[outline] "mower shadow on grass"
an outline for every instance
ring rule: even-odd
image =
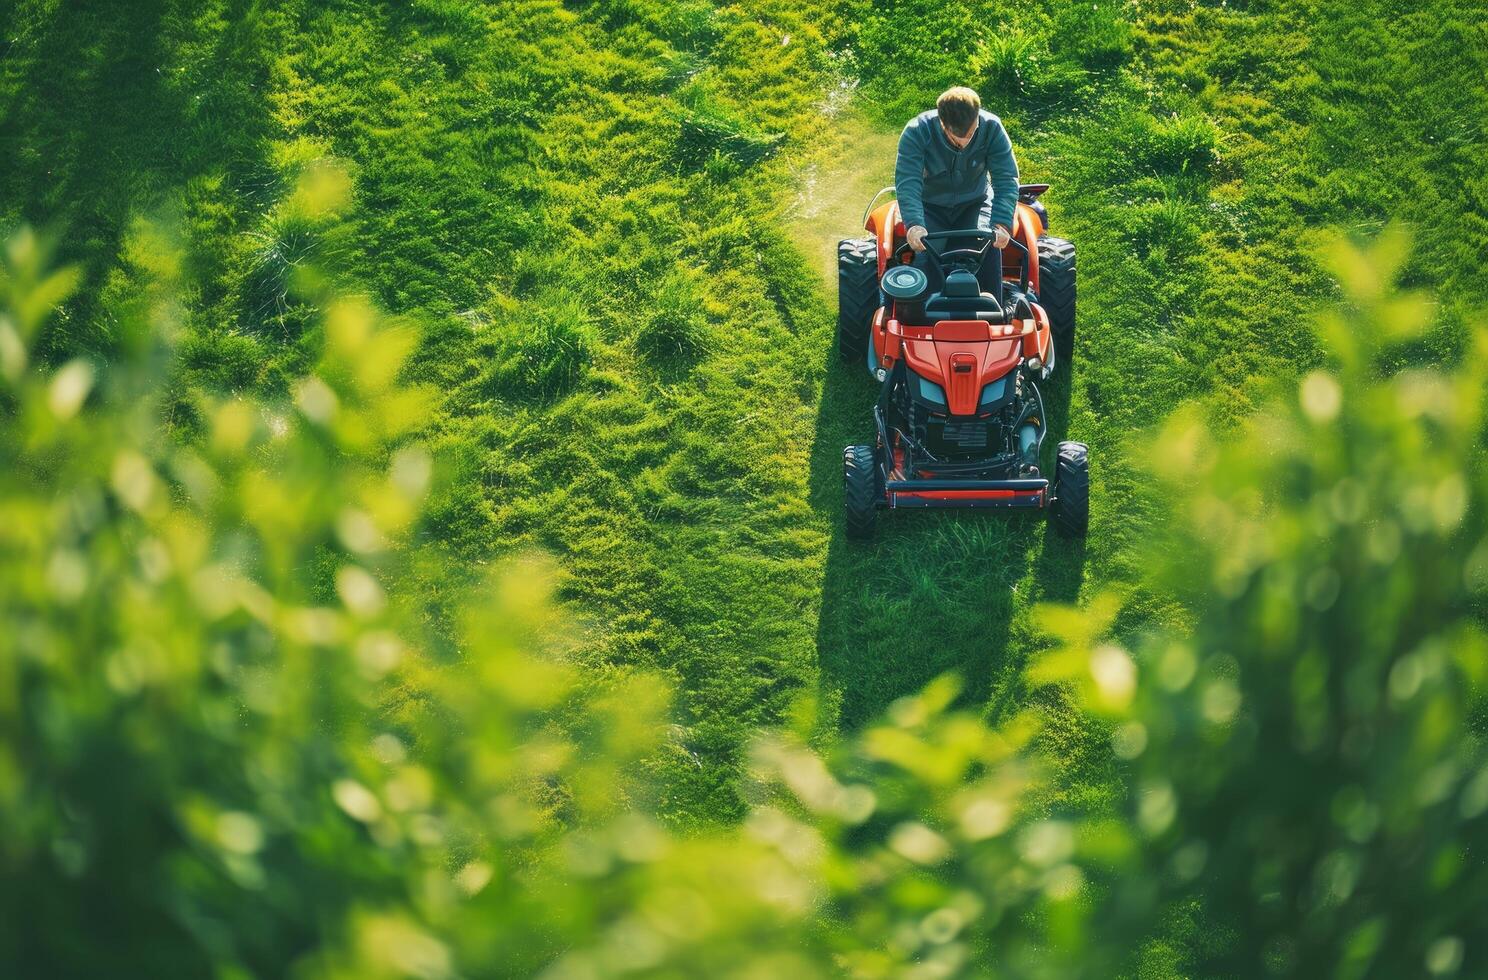
[[[827,519],[832,530],[823,579],[817,638],[823,722],[850,731],[874,718],[898,697],[914,693],[940,674],[955,672],[963,681],[961,704],[1000,713],[1021,697],[1027,629],[1013,626],[1034,602],[1075,602],[1084,579],[1085,541],[1061,536],[1045,524],[1043,512],[965,511],[901,511],[883,514],[873,541],[850,541],[844,533],[842,491],[842,448],[867,439],[876,387],[864,373],[837,363],[834,352],[825,377],[811,461],[810,490],[812,507]],[[1046,391],[1049,431],[1043,459],[1052,461],[1054,445],[1067,433],[1070,377],[1062,372]]]
[[[879,714],[896,698],[915,692],[939,675],[955,671],[964,681],[962,702],[973,705],[984,701],[1007,667],[1008,630],[1016,607],[1013,586],[1024,578],[1039,531],[1036,518],[992,512],[900,512],[886,514],[873,541],[848,541],[842,517],[842,447],[866,440],[876,388],[866,376],[836,363],[834,354],[824,384],[811,463],[811,506],[828,520],[832,530],[823,580],[817,641],[824,722],[852,731]]]
[[[1033,584],[1038,601],[1074,604],[1077,600],[1084,577],[1087,537],[1065,537],[1046,527],[1033,578]],[[1069,437],[1069,411],[1073,382],[1068,364],[1057,370],[1054,378],[1042,387],[1049,428],[1042,457],[1046,466],[1052,462],[1054,447]],[[1098,467],[1101,458],[1098,447],[1092,446],[1092,454]]]

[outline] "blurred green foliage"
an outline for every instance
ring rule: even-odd
[[[1187,952],[1204,976],[1473,976],[1484,968],[1488,752],[1475,726],[1488,659],[1480,611],[1488,537],[1481,458],[1488,324],[1473,325],[1474,355],[1457,368],[1381,369],[1433,317],[1430,297],[1389,287],[1406,252],[1402,234],[1385,235],[1370,253],[1335,250],[1344,301],[1319,320],[1329,362],[1271,398],[1234,438],[1216,441],[1195,413],[1179,413],[1152,443],[1152,474],[1171,488],[1176,519],[1148,555],[1152,586],[1176,596],[1189,626],[1112,641],[1118,598],[1040,611],[1056,642],[1030,666],[1030,684],[1056,684],[1110,731],[1119,804],[1048,807],[1042,712],[1030,707],[995,725],[954,706],[959,684],[946,676],[852,738],[807,744],[811,719],[754,743],[747,815],[739,826],[677,836],[655,820],[642,764],[667,737],[668,684],[643,672],[586,682],[549,600],[549,571],[527,559],[447,602],[452,633],[386,585],[423,550],[417,533],[434,466],[415,433],[432,405],[428,392],[395,383],[416,338],[356,297],[314,293],[326,351],[283,401],[202,396],[200,439],[178,440],[162,424],[160,342],[171,334],[179,257],[162,250],[149,265],[161,276],[133,310],[132,353],[101,369],[79,358],[52,370],[30,358],[35,336],[78,277],[50,269],[47,244],[25,229],[7,241],[0,299],[5,454],[17,463],[0,474],[0,810],[5,820],[0,955],[27,975],[602,976],[1108,976],[1131,965],[1131,945],[1164,930],[1164,910],[1191,901],[1221,930]]]
[[[865,739],[858,758],[888,767],[880,789],[839,783],[809,751],[789,740],[762,743],[755,757],[763,791],[777,780],[795,795],[787,809],[763,802],[739,829],[674,838],[649,815],[634,766],[666,736],[667,685],[641,673],[584,683],[548,604],[549,571],[530,561],[510,567],[447,608],[455,620],[454,659],[439,657],[446,631],[420,619],[418,603],[385,588],[421,550],[415,534],[433,470],[427,450],[407,437],[428,417],[429,392],[393,384],[415,339],[359,299],[323,291],[300,299],[318,312],[326,353],[283,402],[200,396],[201,438],[179,441],[163,424],[159,387],[176,310],[174,282],[157,282],[124,327],[142,343],[102,369],[78,359],[52,370],[29,357],[36,334],[77,283],[73,271],[50,272],[46,244],[24,230],[7,241],[0,307],[5,453],[18,464],[0,475],[0,620],[0,810],[5,822],[0,956],[24,975],[449,976],[477,973],[554,975],[831,976],[838,952],[879,974],[930,942],[935,962],[961,962],[960,932],[979,921],[1021,936],[1014,913],[1040,894],[1039,877],[997,897],[998,919],[982,919],[982,899],[915,869],[940,864],[951,845],[919,820],[980,803],[989,815],[968,839],[992,838],[1019,795],[1018,739],[984,730],[969,717],[942,718],[950,687],[904,703],[896,723]],[[893,821],[846,851],[835,857],[825,838],[876,817]],[[875,933],[891,920],[922,938],[880,953]],[[819,920],[820,903],[835,892],[853,898],[852,914]],[[916,740],[945,743],[928,771]],[[914,894],[872,894],[898,876]],[[174,271],[180,256],[161,251],[150,266]],[[1018,863],[996,846],[999,875]]]
[[[1437,384],[1475,407],[1476,307],[1483,305],[1485,34],[1471,2],[1408,11],[1383,2],[1057,4],[646,0],[273,4],[26,0],[0,8],[0,225],[67,229],[7,245],[3,328],[4,577],[3,934],[0,961],[37,974],[656,974],[660,975],[1397,976],[1482,974],[1477,661],[1478,476],[1467,416],[1441,428]],[[777,221],[802,174],[872,171],[842,99],[892,131],[948,85],[971,82],[1008,124],[1026,180],[1049,180],[1054,230],[1080,243],[1082,324],[1074,383],[1049,392],[1052,424],[1099,449],[1089,550],[1045,539],[1040,525],[952,518],[902,522],[871,551],[847,547],[836,531],[841,444],[860,440],[872,391],[830,362],[831,307]],[[1396,214],[1425,225],[1407,258],[1397,242],[1335,275],[1316,257],[1327,226],[1371,233]],[[1395,334],[1425,306],[1382,299],[1391,278],[1437,291],[1426,328]],[[1130,437],[1189,400],[1155,465]],[[1300,324],[1343,282],[1345,337]],[[863,204],[818,187],[848,235]],[[965,681],[906,697],[949,668]],[[746,752],[758,728],[793,723]]]
[[[393,385],[415,339],[355,297],[316,295],[326,353],[285,402],[201,396],[202,438],[179,442],[162,423],[161,372],[168,363],[153,342],[101,369],[77,359],[51,371],[28,356],[47,315],[77,283],[73,271],[49,272],[46,245],[24,230],[7,241],[0,307],[6,471],[0,478],[3,634],[0,640],[0,810],[4,821],[1,957],[22,975],[198,975],[447,976],[469,972],[532,973],[574,943],[612,941],[635,966],[672,958],[703,974],[738,957],[747,934],[775,927],[779,904],[718,892],[709,921],[662,904],[652,925],[634,918],[694,874],[687,850],[708,854],[712,871],[745,877],[790,871],[761,847],[721,850],[701,842],[672,844],[631,802],[627,771],[664,736],[665,685],[642,675],[582,686],[547,605],[549,573],[534,563],[510,567],[451,608],[459,657],[440,662],[445,632],[419,620],[418,605],[384,587],[418,552],[412,538],[433,472],[427,450],[407,436],[428,418],[429,392]],[[175,294],[167,282],[136,308],[131,333],[158,341],[171,333]],[[655,953],[662,928],[682,942]]]
[[[1483,739],[1488,636],[1484,631],[1481,563],[1488,534],[1488,473],[1482,468],[1488,323],[1479,313],[1468,320],[1466,352],[1457,365],[1391,365],[1442,313],[1431,293],[1392,288],[1406,262],[1407,237],[1397,226],[1382,234],[1367,253],[1339,245],[1330,253],[1343,301],[1318,318],[1324,362],[1266,402],[1232,439],[1216,440],[1193,411],[1168,421],[1154,448],[1152,478],[1177,488],[1173,521],[1153,548],[1154,585],[1182,598],[1193,628],[1145,637],[1133,649],[1144,678],[1116,730],[1118,755],[1129,756],[1134,821],[1152,842],[1154,870],[1191,883],[1215,922],[1232,933],[1195,966],[1200,974],[1365,977],[1480,975],[1488,968],[1488,866],[1478,857],[1488,840],[1488,748]]]

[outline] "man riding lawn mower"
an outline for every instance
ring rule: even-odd
[[[863,224],[872,235],[839,244],[839,351],[844,361],[863,363],[882,386],[874,409],[876,442],[847,447],[843,461],[847,531],[854,539],[871,537],[879,510],[912,507],[1045,508],[1062,533],[1083,536],[1088,526],[1089,480],[1088,447],[1075,441],[1058,444],[1052,482],[1041,471],[1040,453],[1048,425],[1038,384],[1072,362],[1075,325],[1075,252],[1071,242],[1046,236],[1047,214],[1037,198],[1048,185],[1021,185],[1008,139],[999,118],[981,109],[975,92],[959,87],[942,95],[936,109],[912,119],[900,140],[895,187],[881,191],[869,204]],[[892,189],[898,199],[878,206],[878,199]]]

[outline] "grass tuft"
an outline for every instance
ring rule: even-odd
[[[968,69],[974,77],[985,80],[983,87],[989,97],[1021,101],[1053,98],[1063,92],[1076,88],[1084,82],[1086,73],[1081,67],[1051,54],[1045,35],[1014,27],[997,31],[980,42],[968,63]]]
[[[1192,204],[1179,199],[1165,197],[1158,200],[1140,204],[1133,207],[1130,220],[1131,237],[1137,256],[1145,260],[1156,260],[1152,264],[1165,264],[1194,254],[1197,249],[1203,222]]]
[[[702,88],[694,86],[682,91],[682,108],[678,115],[679,135],[676,145],[676,160],[684,171],[706,170],[715,180],[726,180],[774,155],[785,139],[784,134],[757,132],[724,108]]]
[[[495,359],[485,377],[485,386],[492,395],[520,402],[550,402],[572,392],[593,362],[596,347],[594,298],[551,289],[519,307],[514,314],[503,319],[497,328]]]
[[[697,273],[679,268],[669,273],[649,298],[648,306],[639,322],[636,335],[636,349],[639,354],[654,365],[661,367],[688,366],[707,354],[713,347],[712,331]]]
[[[1175,114],[1167,119],[1147,116],[1132,116],[1128,127],[1122,135],[1126,152],[1135,163],[1158,175],[1208,175],[1219,159],[1220,134],[1214,123],[1198,114]]]
[[[1063,3],[1053,5],[1051,43],[1059,55],[1092,72],[1110,71],[1127,63],[1135,53],[1134,29],[1122,3],[1101,0],[1093,3]]]

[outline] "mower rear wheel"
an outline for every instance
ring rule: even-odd
[[[1087,533],[1089,521],[1089,466],[1088,445],[1079,442],[1065,441],[1058,445],[1055,479],[1053,488],[1054,500],[1051,516],[1055,527],[1065,536],[1080,537]]]
[[[1072,367],[1076,322],[1076,261],[1075,246],[1065,239],[1045,236],[1038,239],[1039,301],[1049,316],[1058,355],[1065,364]]]
[[[858,540],[865,540],[872,537],[877,519],[878,485],[875,447],[864,445],[847,446],[844,452],[844,496],[847,537]]]
[[[839,311],[837,335],[839,355],[844,363],[865,362],[872,320],[880,304],[878,274],[877,240],[871,238],[841,240],[838,247]]]

